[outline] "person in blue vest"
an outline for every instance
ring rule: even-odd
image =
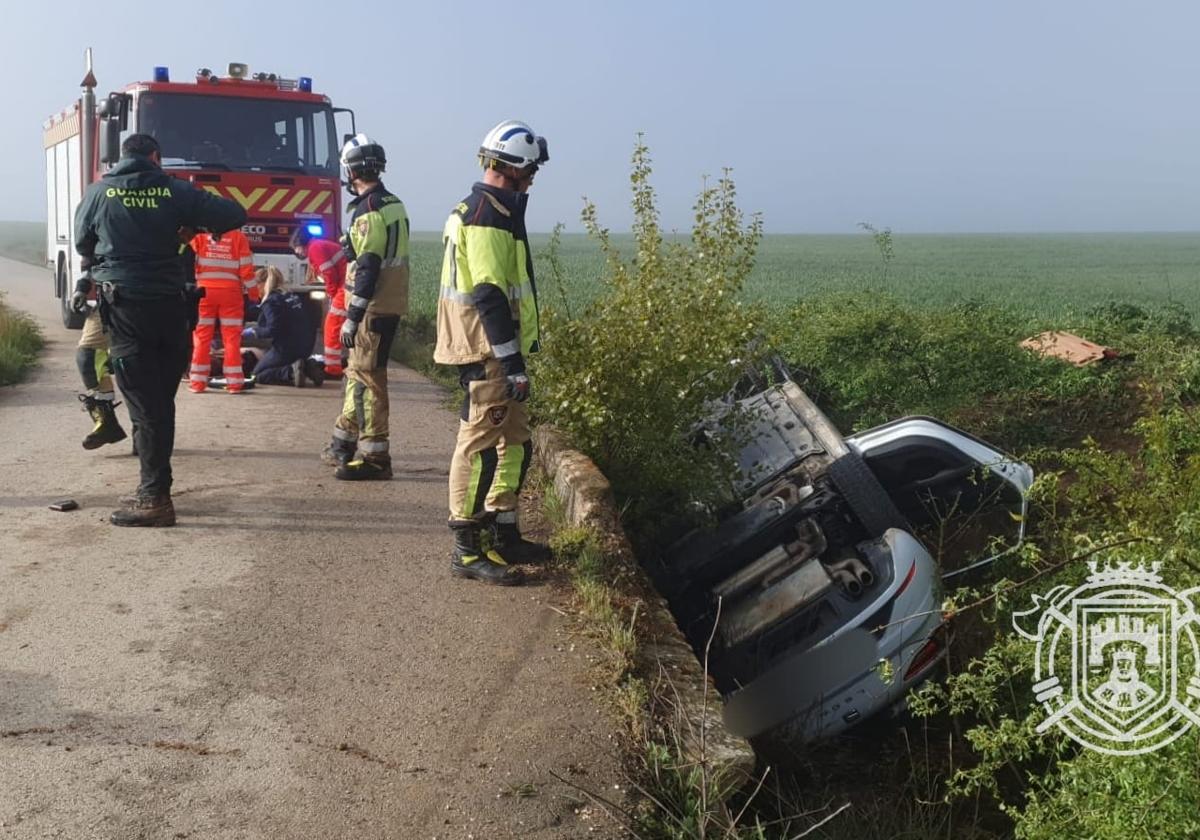
[[[260,282],[263,282],[262,301],[256,324],[245,328],[243,338],[271,341],[271,346],[254,368],[253,374],[256,384],[294,385],[302,387],[306,378],[319,387],[325,379],[321,365],[309,357],[314,341],[314,326],[305,310],[303,299],[295,293],[283,290],[284,277],[275,266],[259,270]]]

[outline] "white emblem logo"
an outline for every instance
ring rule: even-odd
[[[1041,733],[1055,726],[1082,745],[1113,756],[1148,753],[1172,742],[1200,720],[1200,649],[1196,626],[1200,619],[1191,598],[1200,593],[1200,587],[1177,593],[1162,582],[1157,562],[1149,568],[1124,562],[1111,566],[1089,561],[1089,579],[1073,590],[1061,584],[1045,596],[1033,596],[1034,608],[1013,615],[1013,626],[1023,637],[1038,641],[1033,690],[1048,715],[1036,728]]]

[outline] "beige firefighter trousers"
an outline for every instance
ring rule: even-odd
[[[518,496],[532,455],[531,434],[526,406],[506,396],[507,384],[498,361],[489,358],[484,364],[484,378],[468,382],[459,427],[457,443],[449,471],[449,507],[451,522],[479,520],[485,513],[516,511]]]
[[[345,375],[345,394],[342,412],[335,422],[334,437],[347,443],[356,443],[358,452],[365,460],[390,461],[389,444],[389,406],[387,364],[399,321],[400,315],[376,315],[368,312],[356,334],[354,347],[350,350]]]

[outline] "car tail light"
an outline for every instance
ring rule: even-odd
[[[893,597],[899,597],[911,583],[915,576],[916,572],[916,562],[914,561],[898,589]]]
[[[944,647],[944,627],[939,627],[924,644],[913,659],[905,673],[904,682],[909,682],[924,671],[937,660]]]

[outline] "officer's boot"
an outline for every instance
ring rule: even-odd
[[[525,540],[520,533],[515,511],[497,513],[490,527],[493,550],[511,564],[534,564],[545,563],[550,559],[551,553],[547,545]]]
[[[347,481],[376,480],[390,480],[393,476],[391,461],[388,455],[370,457],[364,456],[358,459],[349,461],[335,470],[335,479]]]
[[[85,438],[82,443],[83,448],[90,450],[98,448],[104,445],[117,442],[126,438],[126,433],[119,423],[115,413],[115,404],[112,399],[100,399],[90,394],[79,395],[80,400],[84,403],[84,408],[95,422],[94,428]]]
[[[321,461],[330,466],[342,468],[353,459],[356,446],[354,442],[334,437],[321,453]]]
[[[291,364],[291,374],[292,385],[299,388],[305,387],[305,378],[306,368],[302,360],[297,360]]]
[[[110,515],[110,521],[113,525],[127,527],[168,527],[176,524],[176,517],[170,493],[152,494],[140,493],[131,505],[115,511]]]
[[[454,536],[454,546],[451,564],[451,571],[454,575],[499,585],[516,585],[522,583],[523,577],[520,571],[506,564],[503,558],[494,551],[484,552],[481,545],[481,527],[475,522],[451,522],[450,526]]]

